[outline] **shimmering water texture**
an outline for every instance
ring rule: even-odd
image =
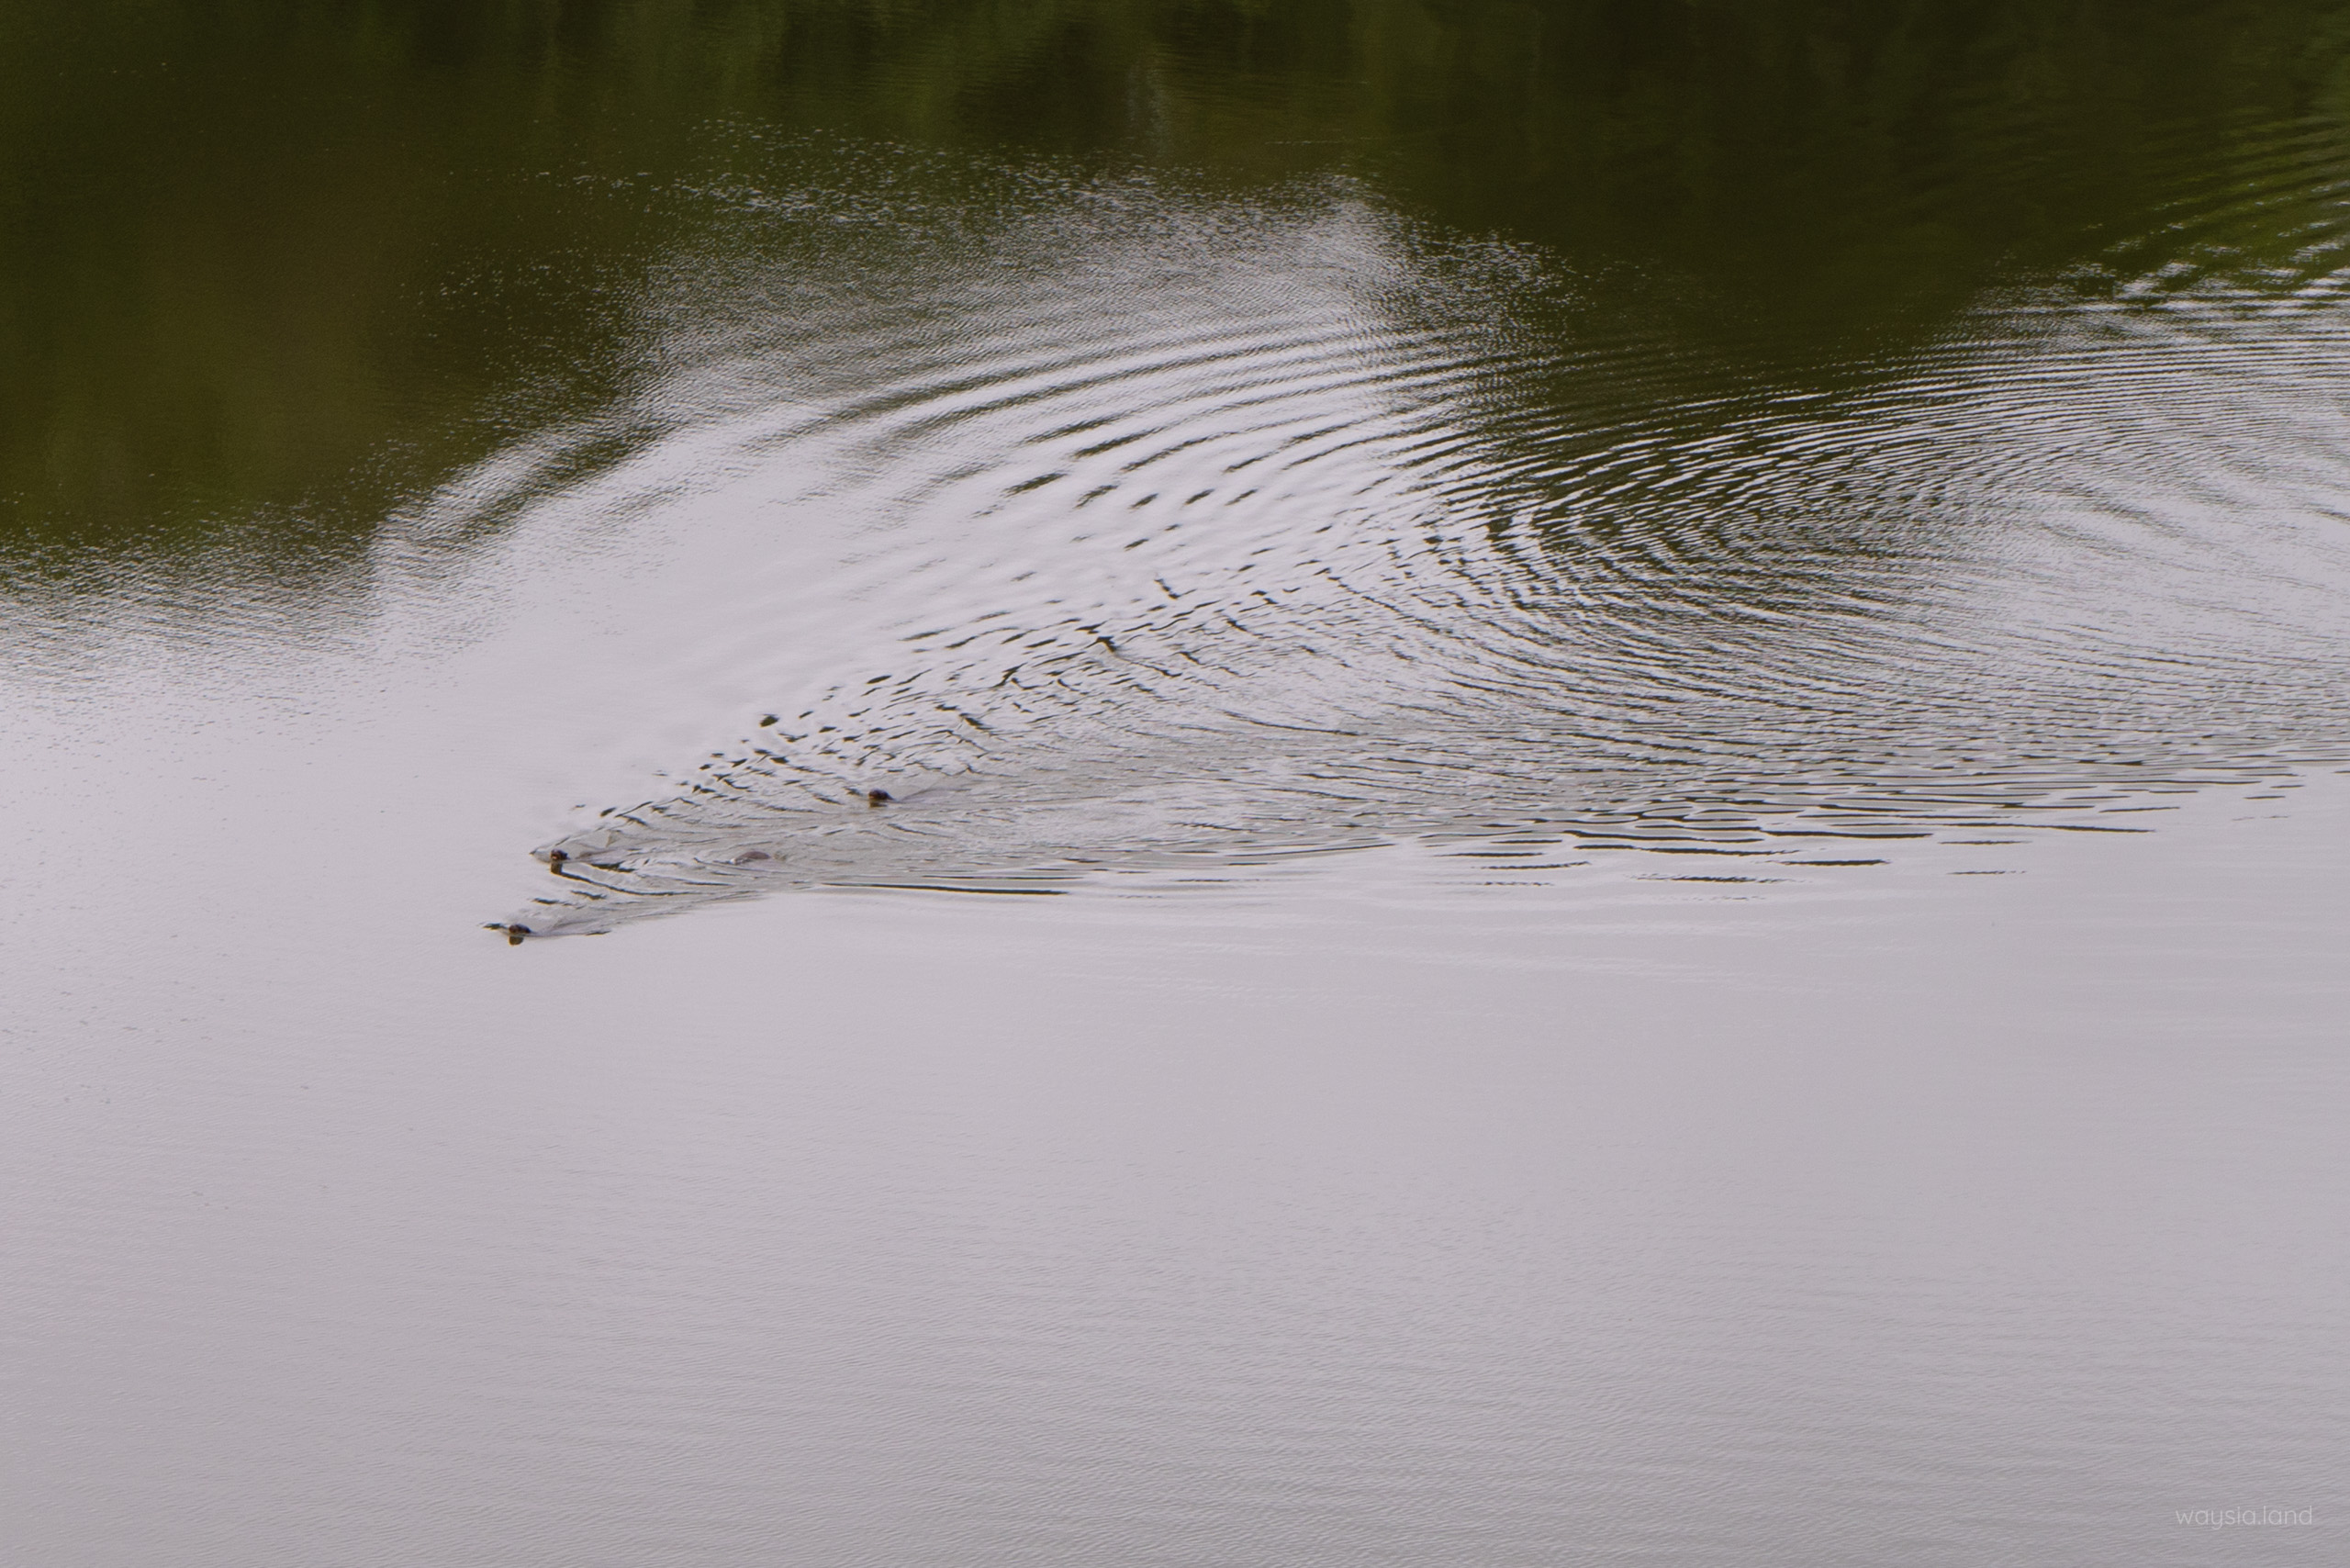
[[[1740,370],[1674,330],[1673,290],[1639,275],[1576,276],[1539,250],[1428,232],[1341,181],[1237,203],[1151,181],[973,170],[960,203],[846,199],[854,174],[714,194],[707,242],[681,252],[647,296],[643,384],[608,415],[520,445],[442,492],[412,523],[420,539],[508,516],[519,530],[676,529],[738,519],[741,582],[712,637],[774,678],[773,708],[644,799],[602,808],[535,853],[564,879],[510,918],[533,935],[605,931],[633,917],[783,887],[848,885],[1039,893],[1102,883],[1161,890],[1297,857],[1413,838],[1555,876],[1604,849],[1720,857],[1722,875],[1764,881],[1778,864],[1864,867],[1920,840],[2148,831],[2167,793],[2264,781],[2341,755],[2350,730],[2342,233],[2306,163],[2333,151],[2285,130],[2259,156],[2288,167],[2309,238],[2282,262],[2223,242],[2262,202],[2257,181],[2232,179],[2067,275],[2013,280],[1930,342],[1798,370]]]
[[[2350,0],[1281,0],[17,1],[0,28],[0,794],[18,802],[1,919],[0,1568],[2306,1568],[2339,1562],[2350,1408],[2344,1208],[2350,910]],[[2234,1507],[2313,1522],[2214,1531],[2192,1517]]]

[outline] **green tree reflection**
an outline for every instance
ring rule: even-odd
[[[386,507],[524,430],[608,398],[626,378],[625,307],[644,268],[693,217],[684,189],[748,155],[712,128],[732,122],[982,153],[1171,167],[1225,185],[1337,172],[1435,223],[1540,242],[1592,275],[1639,275],[1723,356],[1796,375],[1932,331],[2002,272],[2057,269],[2198,214],[2214,214],[2194,236],[2306,268],[2311,230],[2333,224],[2321,189],[2273,149],[2328,142],[2350,118],[2350,5],[1908,0],[1578,0],[1549,5],[1422,0],[386,0],[328,8],[276,0],[34,0],[0,19],[0,527],[17,541],[192,547],[235,534],[330,561],[359,545]],[[2275,166],[2275,200],[2213,203],[2210,192],[2251,190]]]

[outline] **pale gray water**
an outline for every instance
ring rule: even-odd
[[[837,893],[708,910],[618,937],[510,950],[432,914],[511,823],[464,807],[479,739],[463,722],[271,714],[264,670],[205,713],[262,751],[233,765],[206,729],[123,732],[103,754],[48,754],[43,788],[106,784],[127,805],[74,863],[36,862],[12,963],[9,1357],[11,1560],[39,1563],[1946,1562],[2330,1562],[2344,1434],[2338,948],[2350,791],[2326,774],[2283,801],[2200,800],[2151,840],[2071,834],[2015,868],[2011,850],[1959,848],[1896,879],[1759,890],[1620,879],[1601,889],[1497,888],[1484,863],[1377,851],[1284,886],[1144,904]],[[2313,1507],[2319,1525],[2214,1532],[2177,1524],[2181,1508]],[[518,701],[509,776],[561,726]],[[234,785],[259,760],[287,785],[258,798]]]
[[[1806,105],[1845,45],[1935,133],[1707,131],[1729,87],[1554,75],[1562,50],[1464,10],[1462,60],[1532,61],[1513,135],[1588,109],[1694,162],[1684,191],[1622,151],[1552,186],[1423,104],[1348,118],[1353,77],[1267,50],[1233,74],[1136,7],[1061,19],[1101,50],[1036,87],[962,11],[806,6],[622,17],[526,70],[452,22],[220,32],[218,114],[153,122],[243,147],[196,207],[261,246],[274,213],[319,251],[293,287],[239,295],[207,216],[75,227],[73,138],[0,129],[10,208],[40,218],[0,322],[40,409],[0,430],[0,786],[18,830],[0,905],[2,1563],[77,1568],[1538,1564],[2311,1564],[2341,1561],[2350,1333],[2341,1127],[2350,1108],[2350,558],[2340,132],[2324,6],[2272,38],[2229,23],[2246,72],[2212,103],[2149,90],[2215,51],[2181,6],[2173,43],[2015,44],[2009,29],[1909,58],[1868,18],[1764,20],[1659,58],[1803,62]],[[1412,6],[1294,21],[1371,80],[1449,83]],[[247,122],[322,128],[252,216]],[[342,242],[373,200],[433,263]],[[1763,222],[1703,172],[1752,140]],[[996,91],[1050,151],[953,118]],[[95,152],[77,189],[136,188]]]

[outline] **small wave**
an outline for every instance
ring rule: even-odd
[[[1428,236],[1342,185],[1242,207],[1135,183],[1109,200],[1052,202],[934,245],[796,255],[791,276],[685,262],[648,334],[649,386],[608,422],[448,493],[446,511],[519,506],[683,527],[699,506],[818,506],[860,520],[851,546],[708,634],[729,647],[782,639],[803,650],[798,694],[668,793],[606,811],[542,850],[565,880],[520,917],[534,933],[607,929],[632,917],[786,886],[849,885],[1031,893],[1243,868],[1410,838],[1499,843],[1531,863],[1580,846],[1755,855],[2027,826],[2140,830],[2102,813],[2154,791],[2266,778],[2343,749],[2344,406],[2327,389],[2344,344],[2335,313],[2244,308],[2216,266],[2185,296],[2047,282],[2009,290],[1925,349],[1807,387],[1744,381],[1534,254]]]

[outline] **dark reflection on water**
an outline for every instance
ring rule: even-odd
[[[1036,149],[1093,166],[1162,163],[1237,185],[1343,170],[1439,226],[1537,242],[1623,288],[1636,271],[1676,329],[1762,361],[1841,366],[1855,342],[1930,338],[2003,270],[2064,268],[2139,235],[2172,251],[2206,239],[2289,267],[2328,210],[2320,166],[2344,119],[2345,8],[2322,5],[1294,5],[1269,7],[1041,0],[1034,5],[389,3],[351,12],[266,0],[205,6],[105,0],[10,6],[0,60],[0,200],[13,241],[0,255],[0,334],[12,372],[0,390],[0,493],[25,527],[82,538],[160,530],[185,543],[272,506],[270,529],[362,528],[400,490],[605,396],[630,375],[620,305],[697,206],[686,192],[741,174],[744,140],[712,133],[724,121],[900,146]],[[910,166],[863,195],[880,201],[922,174]]]
[[[14,15],[0,124],[7,378],[0,417],[9,591],[50,606],[98,590],[169,604],[193,637],[343,636],[394,595],[431,595],[497,545],[582,524],[661,539],[764,512],[800,551],[737,552],[689,636],[776,658],[775,717],[554,845],[566,882],[520,917],[541,933],[807,882],[1053,890],[1107,868],[1153,879],[1415,835],[1468,836],[1532,866],[1568,848],[1640,846],[1759,857],[1961,830],[2131,829],[2150,791],[2262,778],[2344,749],[2341,315],[2350,6],[1414,5],[1324,6],[387,6],[349,15],[286,6],[35,7]]]

